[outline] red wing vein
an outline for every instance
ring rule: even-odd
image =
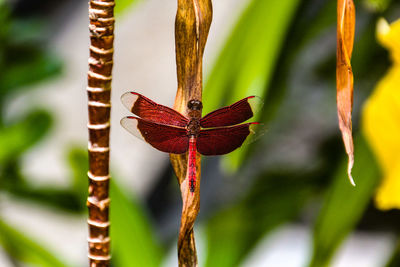
[[[262,100],[258,97],[254,96],[250,96],[239,101],[229,106],[224,107],[216,110],[208,114],[201,119],[201,127],[206,128],[220,127],[227,126],[235,125],[243,122],[249,119],[261,108],[262,104]]]
[[[207,155],[220,155],[229,153],[236,149],[240,147],[248,136],[253,133],[252,126],[259,123],[247,123],[234,126],[210,129],[201,130],[199,135],[197,139],[197,149],[200,154]]]
[[[127,92],[121,96],[121,100],[125,107],[131,111],[134,114],[145,120],[166,125],[170,125],[175,126],[184,127],[188,124],[189,120],[184,116],[178,112],[166,106],[158,104],[142,95],[135,92]]]
[[[186,129],[178,127],[165,125],[156,123],[143,119],[135,117],[126,117],[121,120],[121,124],[124,128],[137,137],[147,142],[155,148],[163,152],[171,153],[176,154],[180,154],[184,153],[188,150],[189,142],[189,138],[187,135]]]

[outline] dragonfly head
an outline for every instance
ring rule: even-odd
[[[188,113],[189,117],[195,119],[199,119],[201,118],[202,108],[202,102],[198,100],[190,100],[187,105],[189,110]]]
[[[203,106],[202,107],[202,102],[198,100],[191,100],[188,102],[188,106],[189,110],[194,111],[201,111]]]

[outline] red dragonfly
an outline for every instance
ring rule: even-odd
[[[188,103],[188,117],[166,106],[158,104],[142,95],[135,92],[126,92],[121,98],[123,104],[134,114],[139,117],[131,116],[126,117],[121,120],[121,124],[124,128],[137,137],[147,142],[155,148],[163,152],[177,154],[181,154],[189,151],[188,160],[188,174],[190,190],[193,194],[196,186],[196,151],[203,155],[220,155],[229,153],[241,146],[250,133],[254,133],[252,128],[259,123],[255,122],[239,124],[251,118],[258,111],[262,104],[261,98],[255,96],[251,96],[243,99],[229,106],[218,109],[201,118],[202,104],[199,100],[190,100]]]

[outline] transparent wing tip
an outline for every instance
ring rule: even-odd
[[[131,92],[125,92],[121,97],[121,101],[126,108],[130,111],[132,110],[132,108],[134,105],[139,96],[137,93]]]
[[[253,113],[253,115],[257,113],[262,107],[264,103],[262,99],[260,97],[256,96],[252,96],[247,99],[249,100],[247,100],[250,106]]]

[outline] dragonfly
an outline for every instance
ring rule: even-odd
[[[260,123],[256,122],[243,123],[252,117],[261,107],[263,102],[258,96],[249,96],[231,105],[216,110],[202,117],[202,102],[198,100],[191,100],[187,102],[188,116],[185,116],[171,108],[157,103],[142,95],[136,92],[128,92],[121,95],[121,100],[124,106],[136,116],[127,116],[121,120],[121,125],[130,133],[148,143],[155,148],[163,152],[175,154],[182,154],[188,152],[188,161],[187,176],[189,180],[190,193],[194,193],[196,186],[196,151],[205,156],[221,155],[229,153],[240,147],[249,135],[254,133],[254,127]]]

